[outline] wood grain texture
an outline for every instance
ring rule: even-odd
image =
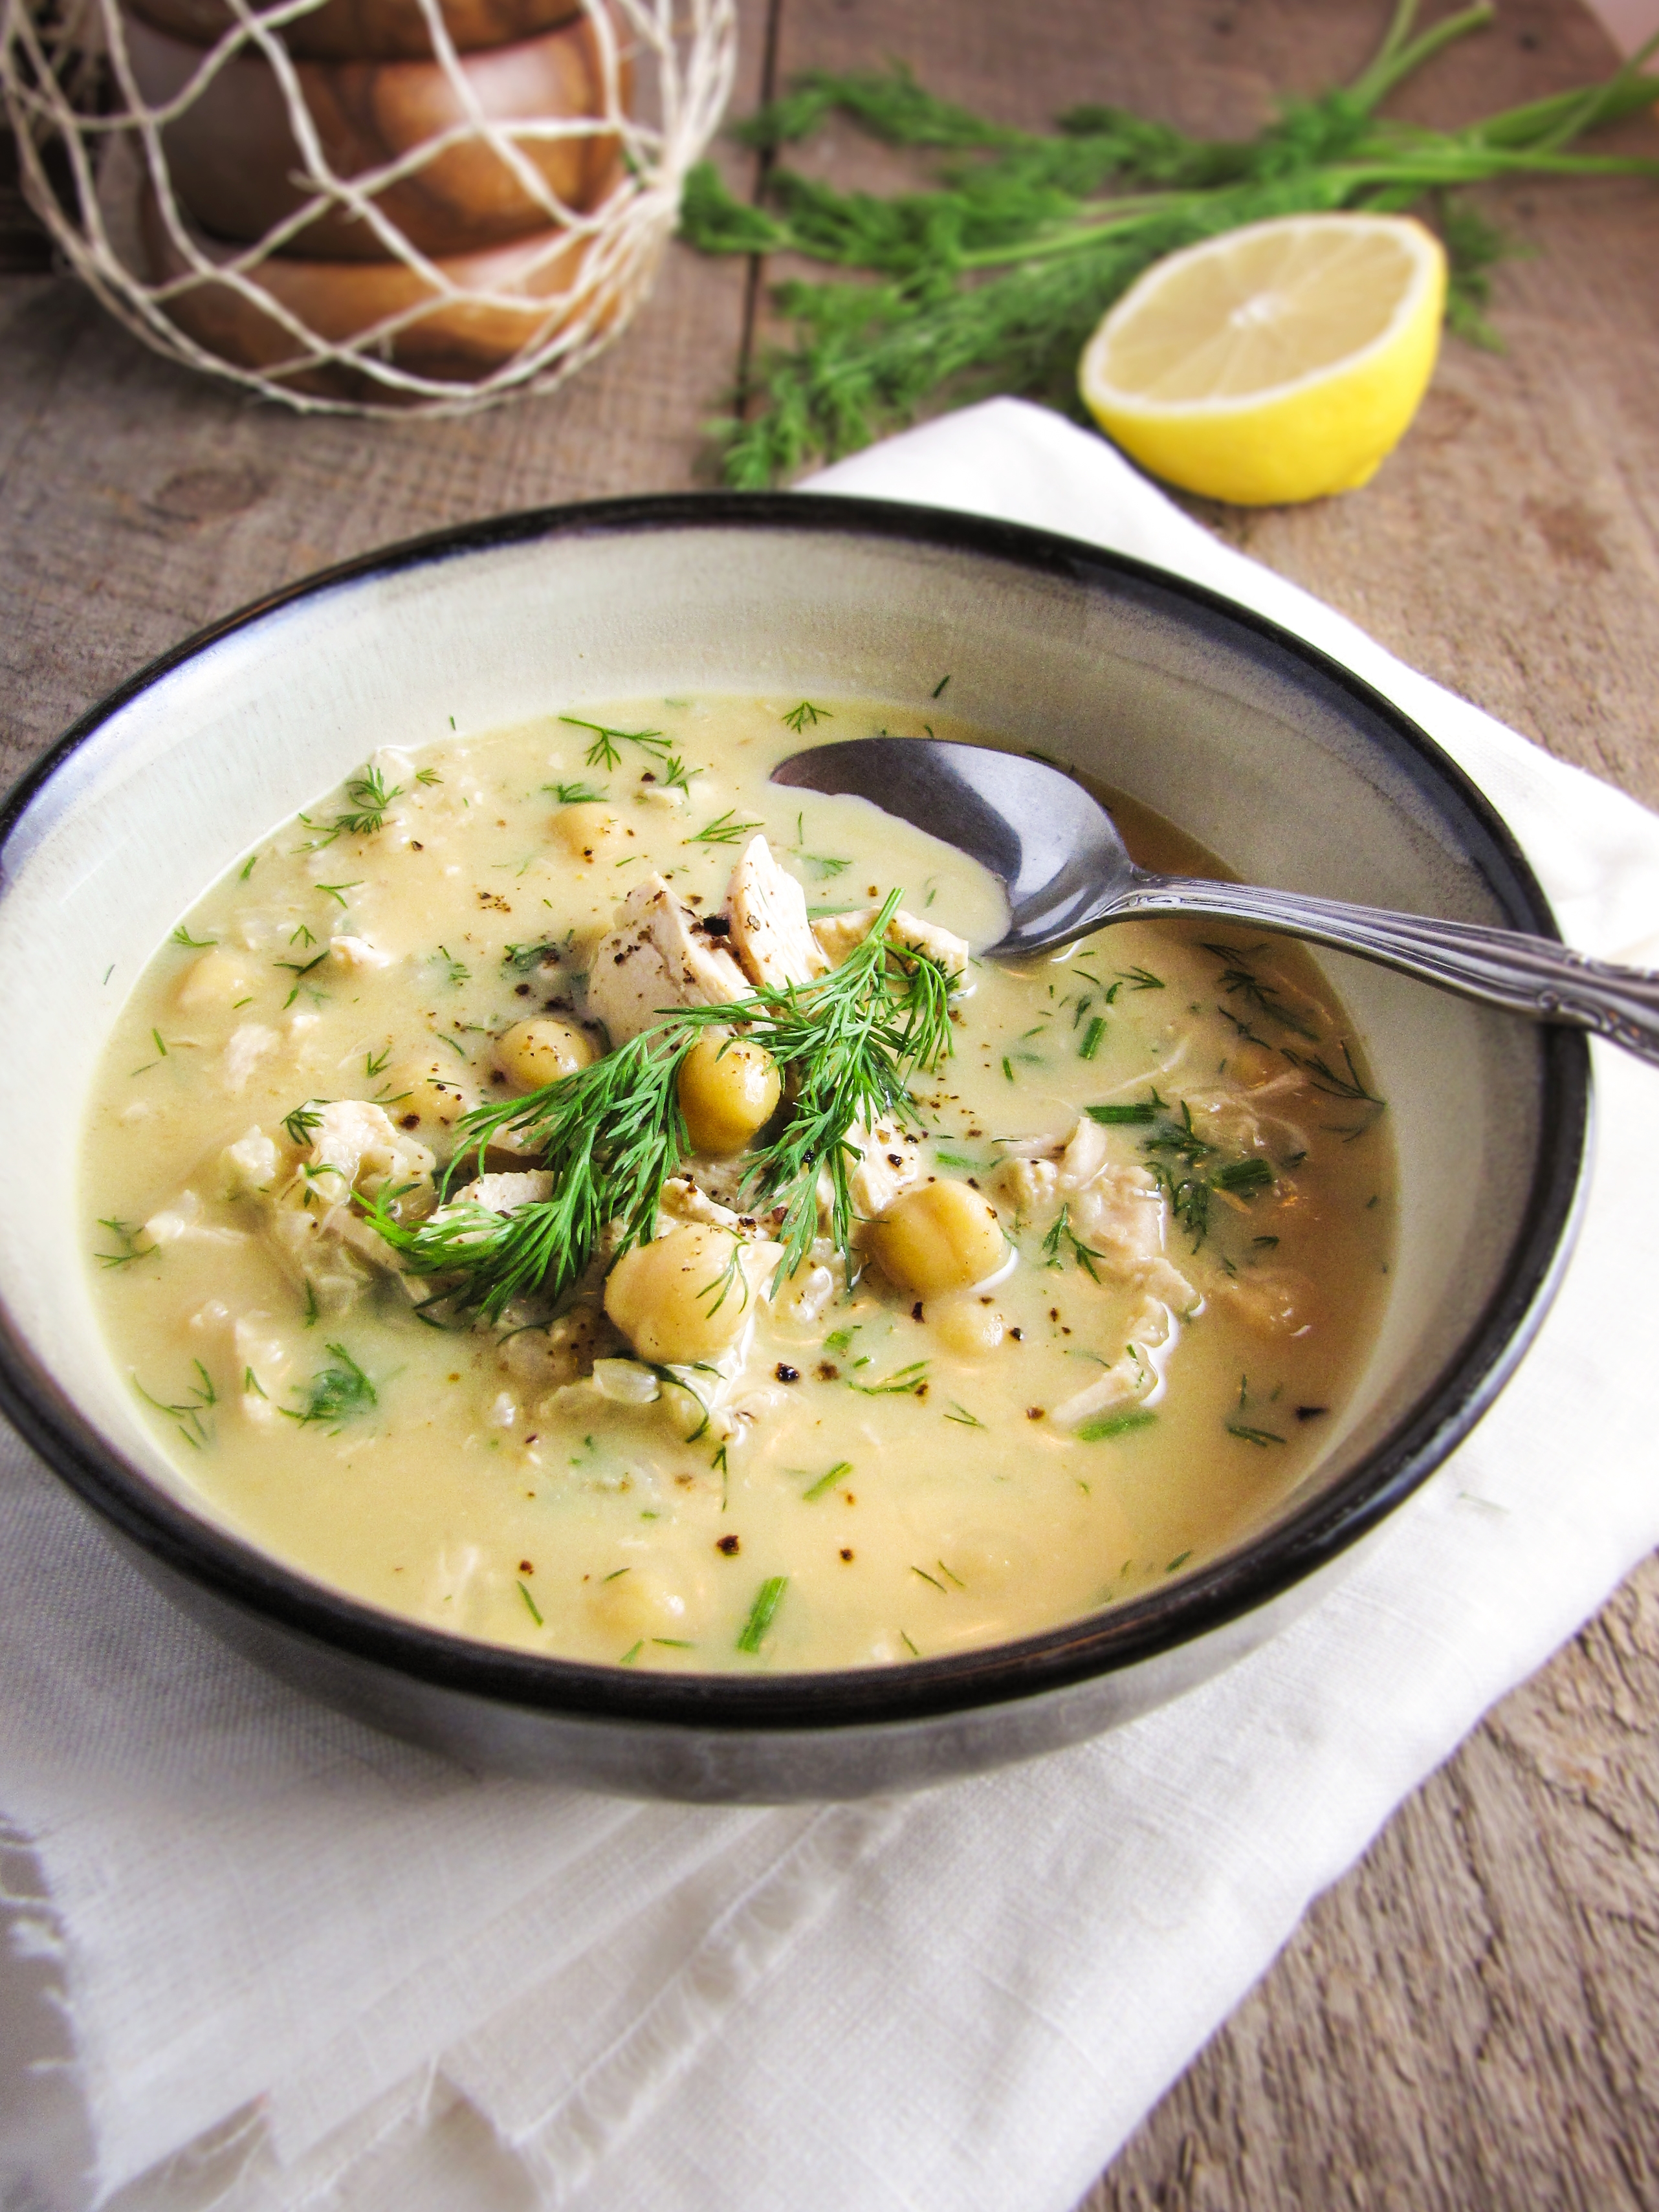
[[[1087,2212],[1273,2212],[1352,2206],[1432,2212],[1659,2206],[1659,1565],[1649,1563],[1544,1673],[1508,1698],[1314,1910],[1273,1967],[1127,2145],[1086,2200]],[[0,279],[1,776],[9,780],[107,686],[199,624],[327,561],[467,516],[542,501],[689,484],[706,464],[700,427],[737,373],[757,273],[677,252],[635,327],[594,370],[554,399],[446,425],[301,419],[242,399],[148,356],[65,281],[29,275]],[[1300,509],[1195,511],[1228,538],[1342,607],[1407,659],[1571,759],[1658,800],[1659,306],[1652,187],[1612,183],[1487,192],[1483,203],[1534,251],[1498,271],[1493,314],[1509,349],[1495,356],[1449,343],[1413,433],[1365,493]],[[775,33],[778,72],[908,58],[937,91],[1030,125],[1085,98],[1122,101],[1204,131],[1249,131],[1269,112],[1273,86],[1310,90],[1357,67],[1379,35],[1387,0],[1050,0],[1039,10],[990,0],[746,0],[741,113],[754,103]],[[1576,0],[1501,0],[1498,28],[1448,57],[1401,104],[1444,122],[1599,76],[1612,52]],[[884,186],[898,165],[837,131],[815,156],[829,173]],[[1628,140],[1654,149],[1659,132],[1638,123]]]

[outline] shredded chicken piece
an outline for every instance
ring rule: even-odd
[[[228,1036],[221,1056],[221,1076],[225,1089],[234,1095],[244,1090],[258,1062],[278,1047],[280,1039],[276,1030],[262,1024],[248,1023],[240,1024]]]
[[[588,978],[588,1008],[605,1025],[613,1048],[629,1041],[677,1007],[725,1005],[749,995],[748,978],[723,941],[724,923],[719,930],[675,895],[660,876],[653,874],[638,883],[618,913],[617,927],[600,941],[592,957]]]
[[[808,982],[827,971],[830,964],[808,921],[804,891],[799,884],[780,867],[763,836],[757,836],[747,846],[732,872],[726,904],[732,948],[753,984],[776,988]]]
[[[873,1219],[898,1197],[921,1180],[922,1169],[918,1140],[884,1116],[866,1131],[860,1122],[851,1125],[846,1142],[861,1156],[848,1181],[854,1218],[860,1221]]]
[[[329,947],[330,956],[336,963],[349,969],[373,970],[383,969],[393,963],[397,956],[377,946],[362,935],[344,933],[331,939]]]
[[[1143,1303],[1128,1323],[1123,1355],[1094,1382],[1054,1408],[1050,1418],[1060,1426],[1074,1427],[1087,1419],[1136,1404],[1153,1395],[1162,1379],[1161,1370],[1178,1337],[1178,1325],[1166,1304],[1154,1296]]]
[[[371,1197],[391,1186],[404,1193],[397,1203],[406,1218],[429,1209],[435,1160],[430,1150],[396,1128],[381,1107],[365,1102],[345,1099],[322,1107],[310,1152],[268,1208],[266,1229],[272,1247],[289,1272],[326,1312],[342,1311],[352,1304],[376,1272],[395,1275],[416,1304],[426,1297],[426,1285],[404,1273],[398,1255],[351,1209],[353,1194]]]
[[[966,941],[938,926],[920,920],[901,908],[891,916],[887,933],[890,942],[933,958],[953,981],[966,980],[970,950]],[[821,919],[813,925],[814,934],[831,965],[839,965],[870,934],[880,909],[873,908]]]

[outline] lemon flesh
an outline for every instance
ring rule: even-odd
[[[1326,214],[1276,219],[1237,229],[1167,257],[1146,270],[1097,326],[1080,360],[1081,396],[1108,435],[1152,474],[1199,494],[1243,505],[1300,501],[1364,485],[1406,431],[1427,386],[1437,353],[1446,285],[1445,254],[1434,235],[1410,217]]]

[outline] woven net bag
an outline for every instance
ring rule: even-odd
[[[0,0],[0,78],[25,191],[64,255],[109,310],[161,353],[297,408],[379,415],[459,414],[555,387],[619,332],[647,289],[676,222],[683,178],[712,137],[730,89],[735,56],[735,0]]]

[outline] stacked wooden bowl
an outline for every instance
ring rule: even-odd
[[[591,234],[568,225],[602,204],[623,173],[615,121],[630,95],[626,61],[607,57],[600,28],[580,0],[436,0],[453,56],[438,54],[421,0],[333,0],[285,21],[293,0],[272,8],[274,56],[252,32],[209,71],[208,54],[236,23],[227,0],[121,0],[132,78],[146,106],[168,112],[160,136],[173,205],[171,219],[152,175],[141,196],[140,226],[153,279],[169,283],[189,274],[192,249],[210,264],[237,263],[245,285],[204,276],[166,295],[168,316],[207,350],[243,366],[288,376],[295,387],[354,398],[366,374],[349,362],[307,361],[306,343],[265,299],[328,347],[372,338],[376,359],[425,380],[474,385],[582,307]],[[535,129],[551,121],[578,125],[560,136]]]

